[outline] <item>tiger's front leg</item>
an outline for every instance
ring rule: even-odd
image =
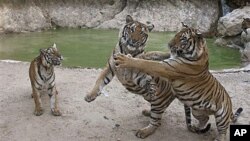
[[[230,110],[226,108],[228,107],[223,107],[221,108],[214,114],[216,123],[217,129],[219,133],[215,139],[214,141],[226,141],[226,136],[228,128],[230,124],[231,119],[231,115],[229,113],[231,112],[227,112]]]
[[[109,69],[112,69],[107,66],[101,73],[96,82],[94,87],[91,91],[90,93],[85,96],[85,101],[90,102],[94,101],[96,98],[96,97],[100,95],[103,88],[105,86],[111,81],[114,76],[113,72],[112,74],[113,71]]]
[[[54,86],[51,91],[51,93],[49,93],[50,99],[50,105],[51,111],[54,116],[61,116],[61,113],[58,107],[58,91],[57,91],[55,86]]]
[[[39,91],[37,90],[35,89],[37,88],[32,88],[32,95],[34,99],[35,105],[35,109],[34,113],[37,117],[38,116],[42,115],[44,111],[43,112],[41,99],[40,95],[41,95]]]

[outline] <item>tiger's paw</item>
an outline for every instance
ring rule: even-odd
[[[150,124],[151,125],[149,125],[146,127],[140,129],[136,132],[136,136],[139,138],[142,138],[143,139],[154,133],[157,128],[157,127]]]
[[[219,134],[215,139],[214,141],[226,141],[226,135],[224,134]]]
[[[84,96],[86,97],[84,98],[86,102],[91,102],[95,100],[96,98],[96,96],[86,95],[88,96]]]
[[[142,116],[143,115],[147,117],[150,117],[151,113],[151,111],[146,109],[145,108],[142,112]]]
[[[192,126],[188,126],[188,130],[194,133],[201,134],[203,134],[209,131],[211,127],[211,123],[208,123],[207,126],[203,127],[204,128],[199,128],[195,126],[191,125]]]
[[[51,111],[54,116],[61,116],[62,115],[60,111],[61,110],[56,109],[52,109]]]
[[[34,114],[37,116],[41,116],[43,114],[44,110],[41,108],[37,108],[36,110],[35,108]]]

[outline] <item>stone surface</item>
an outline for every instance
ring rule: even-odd
[[[0,11],[0,27],[3,31],[8,32],[21,32],[32,31],[36,31],[48,28],[50,27],[50,24],[46,22],[46,18],[44,16],[42,11],[39,7],[33,6],[31,7],[29,7],[21,9],[10,9],[6,7],[1,8]]]
[[[237,48],[239,49],[243,48],[243,43],[241,41],[241,36],[239,35],[235,36],[233,36],[219,37],[215,40],[215,44],[216,44],[220,46],[233,48]]]
[[[241,42],[243,43],[250,42],[250,28],[249,28],[245,31],[247,31],[247,33],[243,32],[241,34]]]
[[[155,25],[154,31],[175,31],[181,29],[181,22],[184,22],[189,25],[198,28],[203,32],[208,32],[212,25],[217,22],[219,10],[217,0],[191,0],[187,1],[179,0],[174,1],[158,0],[143,1],[139,0],[110,0],[98,1],[82,0],[71,2],[61,2],[53,0],[50,2],[41,2],[43,3],[34,2],[30,4],[25,4],[17,8],[14,6],[5,5],[0,7],[0,31],[16,32],[35,31],[49,28],[53,26],[68,27],[106,28],[119,28],[124,22],[124,18],[127,14],[132,15],[135,19],[143,22],[150,21]]]
[[[142,115],[141,111],[149,108],[150,104],[144,100],[141,96],[130,93],[120,84],[117,78],[112,79],[111,83],[104,88],[109,94],[109,96],[101,95],[94,101],[90,103],[84,102],[84,97],[94,86],[95,82],[100,74],[102,70],[88,69],[83,69],[55,68],[56,80],[57,89],[59,93],[58,98],[59,107],[62,113],[62,117],[54,117],[51,113],[49,105],[49,96],[45,94],[41,97],[43,102],[44,114],[39,117],[33,115],[34,107],[34,101],[31,97],[31,89],[28,74],[29,63],[7,63],[0,60],[0,78],[5,81],[0,81],[0,140],[3,141],[100,141],[117,141],[118,137],[122,141],[209,141],[213,141],[217,133],[217,130],[214,118],[212,116],[209,121],[212,125],[211,130],[205,134],[196,134],[189,131],[186,126],[183,104],[176,100],[169,106],[163,115],[162,121],[162,125],[158,128],[154,134],[144,139],[138,139],[135,135],[135,131],[149,123],[149,118]],[[241,71],[237,70],[226,70],[230,73],[218,72],[212,73],[228,92],[231,98],[233,105],[233,111],[240,107],[245,108],[238,119],[237,124],[249,124],[250,110],[250,70],[246,68]],[[192,121],[197,122],[192,116]],[[103,117],[106,116],[108,120]]]
[[[242,32],[241,36],[241,40],[244,45],[244,49],[241,50],[241,56],[242,66],[246,66],[250,64],[250,28],[249,28],[245,31],[247,31],[247,35],[245,32]]]
[[[241,25],[243,18],[250,18],[250,6],[245,6],[245,7],[233,10],[232,12],[227,14],[219,19],[218,24],[218,25],[217,29],[219,34],[223,36],[234,36],[240,34],[242,32]]]
[[[184,22],[188,25],[198,28],[203,32],[207,32],[210,28],[211,24],[215,23],[218,17],[218,5],[213,1],[199,1],[195,0],[189,1],[179,1],[181,0],[173,1],[168,1],[160,0],[158,1],[144,2],[139,4],[137,7],[129,6],[125,7],[125,9],[114,17],[114,18],[101,24],[99,27],[104,28],[120,27],[123,21],[125,15],[130,14],[135,17],[139,20],[144,22],[151,21],[155,26],[155,30],[160,31],[175,31],[180,30],[181,26],[180,22]]]

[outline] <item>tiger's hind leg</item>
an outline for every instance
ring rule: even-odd
[[[145,114],[150,116],[150,124],[145,127],[140,129],[136,132],[136,136],[140,138],[145,138],[150,135],[154,133],[157,128],[161,125],[162,114],[163,114],[165,110],[175,98],[175,97],[170,91],[166,91],[169,93],[164,93],[158,94],[150,101],[151,105],[151,109],[150,111],[146,110],[144,110]]]
[[[41,95],[39,91],[34,88],[32,88],[32,95],[34,99],[35,105],[35,109],[34,113],[37,117],[38,116],[42,115],[44,111],[43,112],[42,105],[40,94]]]
[[[58,107],[58,91],[57,91],[55,86],[54,86],[49,94],[50,98],[50,105],[51,111],[54,116],[61,116],[61,113]]]
[[[216,138],[215,141],[225,141],[226,139],[227,130],[229,126],[231,119],[231,113],[228,111],[229,109],[222,108],[216,112],[215,115],[216,124],[219,134]]]
[[[104,87],[112,80],[114,76],[114,72],[110,69],[112,69],[109,64],[108,64],[106,68],[104,68],[104,69],[99,76],[96,82],[94,87],[89,94],[86,95],[84,99],[86,100],[84,101],[90,102],[94,101],[96,98],[96,97],[100,95]]]
[[[210,122],[208,125],[207,123],[209,119],[209,115],[203,111],[199,110],[192,109],[192,113],[195,118],[199,121],[198,127],[191,125],[191,119],[190,122],[189,126],[187,123],[188,126],[188,129],[193,132],[200,134],[200,133],[204,133],[208,131],[210,129],[211,125]]]
[[[144,110],[146,115],[148,114],[150,118],[150,122],[149,125],[138,130],[137,129],[136,136],[139,138],[145,138],[150,135],[154,133],[157,128],[161,125],[161,121],[162,115],[166,108],[163,108],[156,112],[152,112],[155,110],[159,110],[157,109],[153,109],[151,105],[151,111],[145,110]]]

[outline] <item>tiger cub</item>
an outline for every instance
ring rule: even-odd
[[[187,106],[192,108],[192,113],[195,118],[199,120],[199,127],[193,126],[193,128],[204,128],[209,120],[209,115],[214,115],[215,117],[217,127],[219,134],[214,141],[225,141],[227,129],[228,129],[230,122],[236,122],[238,115],[242,112],[243,108],[239,108],[234,115],[232,109],[232,104],[231,99],[225,89],[209,71],[208,66],[208,52],[205,39],[202,36],[197,29],[191,28],[185,25],[185,26],[181,31],[177,33],[173,39],[169,42],[169,46],[171,53],[171,57],[161,62],[146,60],[135,58],[129,57],[125,55],[121,54],[116,56],[116,60],[117,68],[131,68],[138,69],[146,73],[168,79],[171,83],[175,96],[183,103]]]
[[[242,26],[242,30],[247,34],[248,34],[247,31],[248,28],[250,28],[250,18],[243,18]]]
[[[40,49],[40,55],[33,60],[30,65],[29,71],[29,75],[32,89],[32,96],[34,99],[35,105],[35,109],[34,113],[37,117],[43,114],[41,99],[40,97],[42,93],[46,93],[49,95],[50,99],[50,107],[53,115],[55,116],[59,116],[62,114],[61,113],[58,107],[58,102],[57,98],[58,92],[56,89],[55,82],[55,77],[54,66],[59,65],[60,65],[63,58],[59,52],[57,48],[55,43],[54,42],[53,46],[46,49]]]
[[[140,138],[144,138],[150,135],[161,125],[161,121],[162,115],[166,109],[169,105],[175,98],[171,91],[171,87],[168,81],[159,77],[152,76],[148,75],[137,69],[133,69],[115,68],[114,56],[119,53],[124,54],[129,54],[135,57],[150,60],[156,60],[160,61],[169,58],[169,53],[157,52],[144,52],[148,38],[148,32],[153,29],[154,25],[146,25],[140,22],[136,21],[129,15],[126,18],[126,23],[121,29],[119,35],[119,40],[110,57],[108,61],[107,65],[103,70],[98,78],[94,87],[90,93],[85,96],[85,100],[88,102],[94,101],[96,97],[102,93],[103,87],[107,85],[111,81],[114,76],[116,76],[123,86],[129,91],[136,94],[142,95],[146,101],[150,102],[151,106],[151,111],[146,110],[142,111],[143,115],[150,117],[150,121],[149,125],[145,127],[140,129],[136,132],[136,136]],[[191,124],[191,117],[190,112],[186,112],[186,119],[188,127],[189,128]],[[201,132],[206,132],[210,127],[208,126],[205,130],[201,130]]]

